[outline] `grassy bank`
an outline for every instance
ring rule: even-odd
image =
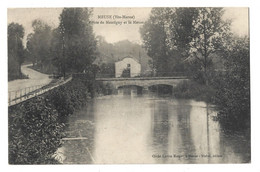
[[[74,80],[66,84],[56,88],[42,95],[38,96],[16,105],[9,107],[8,127],[9,135],[9,164],[54,164],[58,163],[53,156],[54,153],[61,144],[60,139],[65,136],[64,134],[64,130],[66,126],[67,117],[73,114],[77,110],[84,106],[90,98],[89,94],[88,85],[89,83]]]

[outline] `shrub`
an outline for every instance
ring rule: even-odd
[[[226,72],[223,74],[222,79],[223,80],[219,86],[216,96],[216,103],[219,107],[219,111],[218,115],[219,119],[224,126],[230,128],[230,129],[234,128],[236,130],[246,129],[250,129],[250,84],[249,51],[249,41],[246,37],[245,39],[240,39],[236,40],[231,50],[226,53],[227,63],[225,64]]]
[[[63,135],[63,130],[64,124],[58,122],[58,116],[57,112],[53,107],[49,100],[44,98],[43,96],[38,96],[29,101],[27,101],[9,110],[9,126],[8,124],[9,132],[9,164],[34,164],[57,163],[52,157],[53,154],[60,145],[60,140]]]
[[[104,84],[103,82],[96,82],[95,87],[95,92],[99,95],[109,95],[114,94],[112,93],[116,91],[115,90],[111,84],[109,83]]]
[[[195,81],[191,80],[181,81],[176,87],[173,88],[173,95],[175,98],[194,99],[209,102],[214,102],[215,90],[215,89],[209,86],[203,85],[205,84],[200,84]]]
[[[9,164],[49,164],[58,163],[53,157],[53,155],[59,146],[61,146],[60,140],[64,135],[64,129],[67,116],[71,115],[77,109],[86,104],[86,103],[89,98],[88,86],[84,83],[79,81],[73,81],[48,92],[43,95],[35,97],[26,101],[11,107],[9,107],[9,120],[8,124],[9,132]]]
[[[68,116],[74,113],[75,110],[85,105],[90,96],[88,90],[87,86],[82,83],[83,82],[78,81],[74,81],[59,87],[49,92],[46,96],[46,98],[50,100],[54,107],[57,111],[59,115],[59,118],[62,122]]]

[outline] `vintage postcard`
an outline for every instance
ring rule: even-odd
[[[8,160],[11,164],[238,164],[251,163],[250,72],[249,7],[182,7],[120,8],[80,7],[78,8],[7,8],[8,66]]]

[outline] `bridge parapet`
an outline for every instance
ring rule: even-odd
[[[131,86],[129,85],[137,86],[141,87],[146,88],[150,87],[154,85],[169,85],[173,87],[174,87],[179,83],[185,80],[188,80],[187,77],[149,77],[145,78],[97,78],[96,81],[105,83],[106,84],[108,83],[112,85],[117,89],[120,87],[125,86]]]
[[[188,77],[186,76],[177,76],[175,77],[143,77],[127,78],[97,78],[94,80],[101,81],[115,81],[130,80],[160,80],[175,79],[188,79]]]

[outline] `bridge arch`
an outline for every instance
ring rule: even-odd
[[[117,93],[119,94],[123,94],[123,95],[125,94],[132,95],[132,93],[134,93],[138,95],[142,94],[144,89],[142,86],[136,85],[121,85],[117,87]]]
[[[156,85],[163,86],[168,86],[175,87],[177,85],[176,81],[166,81],[168,80],[164,81],[165,80],[159,81],[141,81],[139,80],[135,81],[127,81],[121,82],[123,81],[115,82],[114,83],[114,84],[117,90],[119,87],[134,86],[145,88],[148,88],[152,86],[158,86]]]
[[[174,86],[170,84],[153,84],[155,85],[150,85],[148,88],[148,90],[152,92],[156,92],[158,95],[158,93],[163,95],[168,94],[170,94],[170,96],[173,92],[173,88]]]
[[[155,84],[151,84],[147,85],[148,88],[155,87],[161,87],[166,86],[164,87],[169,87],[173,88],[175,86],[172,84],[167,84],[169,83],[161,84],[163,83],[158,84],[154,83]]]
[[[124,87],[132,86],[141,87],[141,88],[145,87],[144,83],[138,82],[119,82],[115,83],[116,90],[117,89]]]
[[[123,85],[119,85],[118,84],[117,89],[128,87],[132,87],[143,88],[143,86],[131,84],[125,84]]]

